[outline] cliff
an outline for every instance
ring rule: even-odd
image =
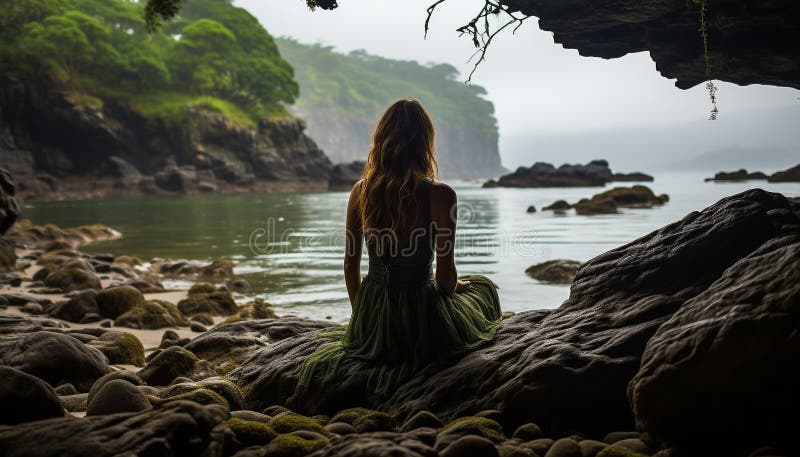
[[[199,105],[184,107],[180,116],[168,119],[149,116],[123,103],[106,102],[101,106],[92,106],[75,99],[74,94],[54,91],[35,97],[24,89],[5,95],[0,126],[0,165],[17,177],[18,195],[24,199],[48,200],[126,195],[213,192],[259,191],[278,189],[326,189],[332,163],[304,132],[304,122],[290,117],[262,118],[255,126],[238,125],[211,107]]]
[[[440,174],[444,177],[469,179],[493,176],[505,171],[501,165],[498,147],[498,131],[493,104],[484,98],[485,91],[482,87],[463,84],[455,68],[447,64],[423,65],[416,62],[387,59],[359,51],[343,54],[334,52],[331,47],[319,45],[305,45],[289,39],[276,39],[282,55],[295,69],[295,76],[300,87],[300,96],[289,111],[308,122],[308,134],[317,141],[335,163],[365,160],[369,149],[371,132],[384,109],[395,100],[406,97],[417,98],[429,111],[435,123]]]

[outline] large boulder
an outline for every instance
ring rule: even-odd
[[[109,318],[114,319],[136,307],[144,304],[145,300],[144,296],[138,289],[131,286],[120,286],[101,291],[96,296],[96,301],[99,312],[102,316]]]
[[[143,412],[93,416],[82,418],[67,417],[23,424],[14,427],[0,426],[0,454],[7,457],[20,457],[34,455],[41,457],[76,457],[87,456],[100,457],[124,455],[188,456],[219,455],[224,439],[224,429],[213,430],[229,418],[229,412],[223,407],[216,405],[207,406],[188,401],[174,401]]]
[[[93,266],[87,261],[83,259],[75,259],[63,263],[55,268],[52,272],[48,274],[44,281],[47,286],[57,288],[66,291],[73,291],[89,289],[95,289],[99,290],[102,286],[99,278],[95,272]]]
[[[86,345],[76,338],[65,334],[48,331],[36,331],[32,333],[13,333],[0,336],[0,365],[10,366],[37,377],[47,382],[53,387],[66,383],[71,383],[80,391],[85,392],[89,390],[93,382],[105,374],[108,368],[108,359],[97,349]]]
[[[737,446],[758,446],[768,443],[796,447],[796,425],[789,418],[795,415],[799,397],[797,387],[800,382],[800,335],[797,330],[800,319],[800,232],[771,240],[729,268],[705,291],[684,303],[671,319],[661,326],[648,343],[642,358],[642,367],[631,383],[629,393],[639,427],[649,431],[671,445],[689,446],[701,441],[717,443],[717,449],[733,437]]]
[[[178,302],[177,307],[183,314],[189,316],[201,313],[207,313],[211,315],[228,316],[237,313],[238,309],[236,304],[230,292],[224,291],[216,291],[218,292],[193,294]]]
[[[602,186],[612,181],[612,174],[607,161],[603,160],[594,160],[585,165],[576,165],[564,164],[557,168],[548,163],[538,162],[529,167],[520,167],[512,173],[502,176],[496,180],[491,180],[485,183],[482,187],[569,187]]]
[[[168,327],[186,326],[189,325],[188,320],[178,309],[174,304],[161,300],[149,300],[144,303],[134,307],[118,317],[114,322],[116,326],[140,329],[158,329]]]
[[[755,189],[728,198],[582,264],[572,285],[569,299],[557,309],[523,312],[504,320],[491,343],[458,359],[438,361],[385,397],[370,393],[368,365],[346,357],[339,365],[337,382],[312,381],[309,387],[296,396],[297,369],[310,354],[329,341],[310,331],[257,349],[229,376],[244,388],[248,408],[256,410],[281,403],[295,411],[306,414],[330,414],[354,405],[395,412],[400,422],[419,410],[429,410],[446,421],[488,409],[500,409],[510,425],[534,422],[551,431],[578,431],[597,435],[616,430],[629,430],[635,425],[627,395],[628,383],[636,376],[647,342],[684,304],[708,290],[729,268],[767,243],[797,229],[799,208],[780,195]],[[752,421],[754,417],[745,405],[730,420]],[[759,255],[765,271],[777,266]],[[797,297],[779,296],[786,307]],[[789,318],[782,323],[789,328],[798,324]],[[778,406],[766,404],[759,411],[770,408]],[[792,372],[786,367],[784,373],[791,378]]]
[[[580,262],[572,260],[558,259],[554,259],[533,265],[525,270],[527,275],[542,282],[558,284],[570,284],[574,279],[577,271],[581,264]]]
[[[38,378],[11,367],[0,366],[0,402],[3,406],[0,410],[0,424],[7,425],[15,425],[19,423],[64,416],[64,410],[52,387]]]

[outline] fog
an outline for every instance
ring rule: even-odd
[[[580,159],[573,152],[592,148],[592,135],[581,135],[585,142],[562,150],[558,141],[548,143],[545,150],[534,148],[531,142],[538,138],[573,138],[570,134],[604,131],[612,138],[630,131],[669,131],[680,125],[695,124],[705,140],[701,145],[683,144],[681,152],[691,156],[718,149],[750,143],[745,132],[732,139],[730,135],[744,116],[766,127],[777,111],[794,125],[800,118],[800,100],[800,90],[756,85],[744,87],[718,82],[719,120],[707,121],[710,104],[703,85],[687,90],[675,89],[674,81],[661,77],[648,53],[639,53],[612,60],[582,57],[574,50],[565,49],[554,43],[550,33],[539,30],[535,18],[531,18],[514,35],[508,29],[495,39],[483,64],[477,70],[471,81],[486,88],[490,100],[494,102],[500,130],[500,148],[505,166],[511,167],[543,158],[563,157],[564,161]],[[484,2],[477,0],[451,0],[438,7],[431,21],[431,31],[425,40],[423,26],[431,0],[341,0],[339,8],[333,11],[309,11],[303,0],[238,0],[237,4],[252,12],[273,35],[293,37],[304,43],[323,42],[343,52],[359,49],[386,57],[424,62],[447,62],[460,69],[465,80],[473,65],[469,60],[475,51],[468,37],[459,37],[455,29],[474,16]],[[761,134],[753,128],[753,138],[766,139],[769,145],[788,150],[799,143],[800,134],[792,127],[770,135]],[[652,150],[653,162],[659,162],[663,150]],[[639,154],[648,152],[645,135],[644,142],[638,150]],[[602,156],[604,151],[587,151],[588,156]],[[669,135],[662,135],[668,143]]]

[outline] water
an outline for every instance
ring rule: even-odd
[[[25,215],[37,224],[53,223],[64,227],[96,223],[105,224],[123,232],[123,239],[87,245],[86,251],[134,255],[146,260],[156,257],[195,259],[231,258],[234,262],[236,275],[249,281],[251,288],[248,297],[258,296],[273,304],[278,312],[343,322],[349,318],[350,309],[342,273],[344,214],[347,192],[167,197],[26,204]],[[702,209],[724,197],[756,186],[790,196],[800,196],[800,183],[771,184],[761,181],[738,183],[703,183],[703,175],[685,174],[656,175],[656,182],[646,184],[657,194],[666,193],[672,198],[666,206],[652,209],[623,209],[622,214],[597,216],[555,215],[550,212],[525,213],[529,204],[541,208],[561,198],[571,202],[601,192],[600,188],[517,189],[481,189],[477,183],[455,183],[460,206],[456,248],[457,265],[460,273],[477,273],[489,276],[499,285],[502,309],[512,311],[556,307],[570,294],[567,286],[539,284],[524,273],[528,266],[550,259],[560,258],[584,261],[678,219],[692,211]],[[184,287],[189,285],[178,281],[166,285]],[[242,304],[247,297],[236,297]]]

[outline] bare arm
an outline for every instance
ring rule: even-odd
[[[456,229],[457,199],[455,191],[444,183],[435,183],[431,189],[431,207],[432,219],[436,226],[436,280],[440,289],[449,293],[462,290],[469,284],[459,281],[454,258],[454,250]]]
[[[344,271],[345,281],[349,297],[351,304],[351,308],[355,303],[355,298],[360,286],[361,278],[360,266],[362,254],[363,232],[358,203],[361,186],[361,180],[354,185],[349,198],[346,215],[346,240],[344,260]]]

